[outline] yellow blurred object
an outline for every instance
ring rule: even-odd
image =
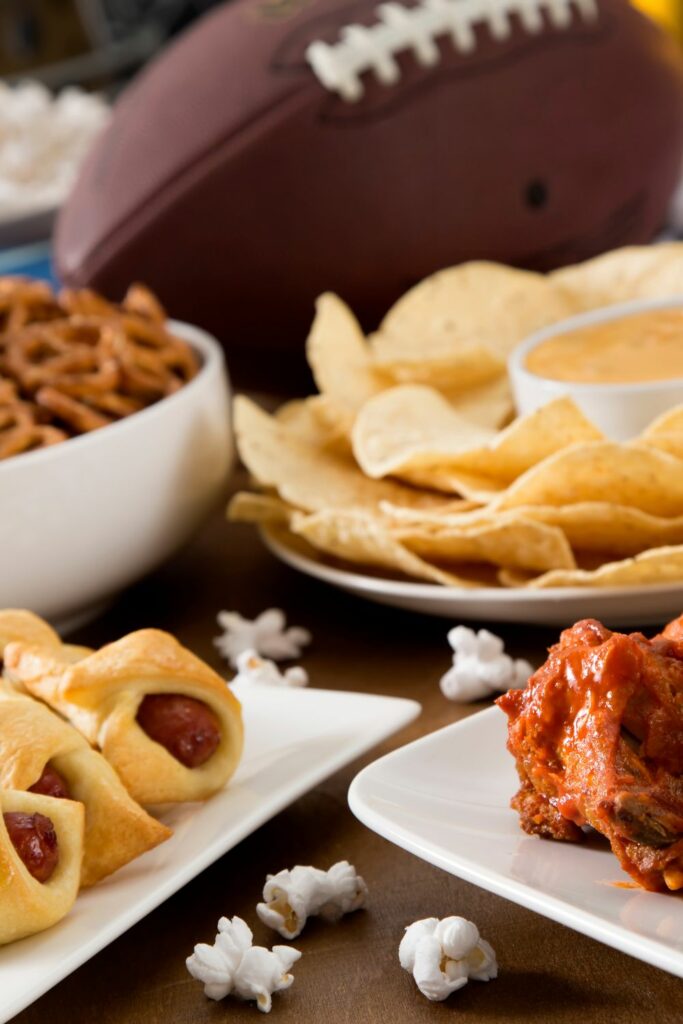
[[[683,0],[632,0],[636,6],[670,31],[679,41],[683,43]]]

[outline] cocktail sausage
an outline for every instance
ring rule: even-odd
[[[48,763],[45,767],[41,776],[33,785],[28,788],[30,792],[41,794],[55,798],[70,799],[70,792],[67,783],[57,770]]]
[[[208,761],[220,743],[220,726],[216,716],[206,704],[196,699],[175,694],[148,694],[142,701],[137,714],[137,721],[150,738],[162,745],[179,761],[188,768],[196,768]]]
[[[52,821],[41,813],[30,814],[19,812],[7,812],[2,815],[11,841],[23,863],[33,878],[42,883],[48,882],[59,862],[59,853],[57,835]]]

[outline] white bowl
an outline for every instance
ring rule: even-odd
[[[234,458],[230,419],[230,392],[223,354],[217,341],[196,327],[171,321],[170,330],[189,342],[203,359],[197,376],[179,391],[148,408],[96,432],[0,462],[0,607],[26,607],[59,624],[85,618],[110,597],[160,564],[191,535],[222,495]]]
[[[529,413],[557,397],[569,395],[592,422],[602,430],[609,439],[617,441],[629,440],[641,433],[655,418],[668,409],[683,403],[683,378],[637,383],[618,383],[596,384],[554,380],[543,378],[529,371],[525,366],[527,355],[539,344],[558,335],[577,329],[648,311],[683,307],[683,296],[665,299],[633,301],[582,314],[557,323],[534,334],[519,345],[509,357],[508,366],[516,408],[519,414]]]

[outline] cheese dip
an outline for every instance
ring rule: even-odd
[[[526,357],[525,368],[537,376],[552,380],[599,384],[643,382],[683,378],[683,308],[670,308],[639,313],[573,330],[550,338],[536,346]]]

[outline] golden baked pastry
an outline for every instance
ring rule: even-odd
[[[0,666],[3,659],[5,647],[11,642],[21,642],[31,646],[44,647],[60,651],[60,660],[74,662],[91,653],[93,649],[81,645],[63,644],[60,637],[50,625],[31,611],[20,609],[1,609],[0,614]]]
[[[92,885],[171,836],[172,831],[150,816],[132,799],[110,764],[97,751],[93,750],[79,732],[44,705],[27,696],[0,690],[0,786],[7,789],[36,791],[81,802],[85,808],[84,854],[81,881],[82,886]]]
[[[8,943],[46,929],[65,917],[73,905],[79,889],[83,843],[84,809],[81,803],[28,792],[0,790],[0,944]]]
[[[48,623],[30,611],[19,609],[2,609],[0,613],[0,662],[3,658],[5,647],[11,642],[15,641],[24,643],[28,645],[52,648],[59,647],[61,643],[61,639]]]
[[[29,646],[18,643],[8,645],[5,652],[5,670],[11,680],[51,706],[73,724],[111,763],[131,795],[142,804],[199,800],[209,797],[224,785],[236,769],[243,747],[241,706],[222,678],[168,633],[147,628],[131,634],[68,666],[59,656],[59,650]]]
[[[32,646],[45,648],[55,653],[61,661],[70,663],[80,660],[93,650],[79,645],[63,644],[60,637],[49,624],[33,612],[23,609],[0,609],[0,672],[2,671],[5,649],[11,642],[19,642]],[[20,692],[24,689],[18,682],[12,683],[4,676],[0,675],[0,694],[7,692]]]

